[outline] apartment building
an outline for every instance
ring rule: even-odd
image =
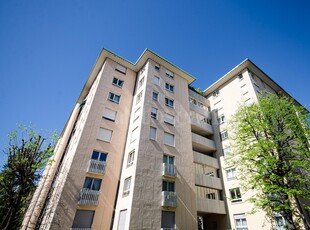
[[[285,91],[248,59],[244,61],[200,94],[188,86],[196,79],[181,69],[148,49],[144,51],[136,63],[132,63],[103,48],[88,78],[65,126],[55,150],[52,163],[47,166],[24,219],[22,229],[87,229],[100,230],[111,229],[115,230],[132,229],[201,229],[205,230],[226,229],[269,229],[273,223],[267,222],[263,212],[252,215],[246,214],[252,207],[243,200],[252,195],[242,192],[239,186],[236,169],[231,165],[225,165],[224,157],[230,152],[229,129],[225,123],[241,103],[252,103],[263,89],[272,92]]]

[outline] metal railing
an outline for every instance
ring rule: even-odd
[[[80,191],[80,198],[78,204],[80,205],[84,205],[97,206],[98,204],[99,199],[100,191],[92,190],[84,188]]]
[[[163,163],[163,176],[175,177],[176,175],[175,165],[173,164]]]
[[[162,191],[162,206],[167,207],[177,207],[177,197],[176,192]]]
[[[102,161],[91,159],[89,163],[88,170],[88,172],[100,174],[104,174],[105,173],[106,163],[105,161]]]

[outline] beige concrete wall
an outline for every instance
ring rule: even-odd
[[[135,72],[128,69],[126,75],[122,74],[115,70],[116,63],[107,59],[104,65],[90,91],[87,101],[80,118],[79,125],[67,155],[66,163],[65,167],[68,171],[68,175],[64,170],[63,177],[59,180],[65,180],[64,186],[62,191],[58,191],[60,197],[52,223],[52,229],[59,229],[59,225],[64,229],[71,228],[76,209],[88,209],[95,210],[95,214],[93,222],[92,229],[110,229],[111,220],[113,212],[115,199],[124,151],[132,99],[136,76]],[[86,176],[99,178],[102,179],[99,202],[98,207],[77,206],[80,190],[83,186],[84,180]],[[86,172],[91,155],[93,150],[95,150],[108,153],[106,171],[104,175],[95,175]],[[104,142],[97,139],[98,132],[100,127],[109,129],[113,131],[112,139],[110,143]],[[102,118],[104,108],[108,108],[117,111],[116,121],[112,122]],[[109,92],[112,92],[121,95],[120,104],[113,103],[107,100]],[[111,84],[114,76],[124,81],[124,85],[122,89]]]
[[[224,84],[219,89],[220,93],[218,97],[209,96],[210,103],[212,111],[215,107],[215,104],[221,100],[222,108],[216,112],[213,112],[213,121],[216,122],[216,117],[225,114],[225,123],[220,125],[215,125],[216,134],[214,137],[218,147],[222,149],[231,146],[231,140],[229,140],[230,128],[226,125],[229,119],[236,111],[240,105],[249,102],[249,98],[252,102],[257,100],[257,93],[253,86],[253,81],[250,76],[248,70],[243,70],[243,79],[239,80],[237,76]],[[245,213],[247,222],[248,228],[252,230],[265,229],[270,229],[271,224],[266,221],[264,212],[259,212],[253,215],[248,214],[254,206],[252,204],[245,201],[254,194],[254,191],[250,191],[246,193],[241,189],[242,197],[242,201],[234,203],[230,199],[230,189],[240,187],[238,179],[227,180],[226,169],[232,166],[225,163],[225,159],[220,150],[219,149],[220,154],[219,155],[221,168],[225,190],[224,196],[228,197],[226,200],[226,204],[228,208],[229,218],[233,230],[235,227],[234,214],[238,214]],[[218,133],[225,130],[228,130],[228,140],[220,141]],[[260,86],[263,87],[262,81],[258,80]],[[268,86],[264,87],[267,89]]]
[[[150,59],[145,71],[145,83],[143,95],[144,99],[141,102],[141,117],[130,126],[129,131],[138,126],[140,139],[133,144],[127,141],[126,154],[134,148],[136,151],[135,161],[134,165],[126,169],[124,161],[120,189],[120,193],[122,192],[123,182],[128,176],[132,176],[130,194],[124,198],[119,194],[114,224],[114,229],[117,229],[119,210],[127,209],[126,229],[160,229],[161,225],[161,213],[162,209],[161,204],[162,180],[163,182],[162,170],[163,154],[175,156],[175,163],[177,172],[177,176],[175,180],[175,188],[178,197],[177,206],[175,210],[176,225],[177,229],[197,229],[196,214],[196,205],[194,181],[194,177],[193,158],[191,146],[191,137],[188,100],[187,87],[187,82],[182,78],[176,75],[171,79],[165,75],[165,69],[162,65],[159,73],[154,67],[155,63]],[[164,144],[164,131],[175,134],[175,147],[168,146]],[[163,122],[163,117],[165,112],[175,116],[175,126],[168,125]],[[155,141],[149,139],[150,126],[157,128],[157,140]],[[165,95],[174,100],[175,105],[174,109],[170,108],[165,105]],[[151,118],[150,113],[152,107],[158,108],[158,119],[156,120]],[[174,94],[165,90],[165,81],[174,85]],[[154,85],[152,81],[154,75],[161,77],[160,86]],[[152,94],[153,90],[159,92],[159,102],[152,101]],[[137,109],[138,105],[134,105],[132,113]],[[137,95],[142,89],[136,91]]]

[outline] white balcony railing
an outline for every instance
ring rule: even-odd
[[[177,207],[177,197],[176,192],[162,191],[162,206],[167,207]]]
[[[106,163],[105,161],[102,161],[91,159],[89,163],[88,170],[88,172],[100,174],[104,174],[105,173]]]
[[[175,165],[173,164],[163,163],[163,176],[173,177],[177,176],[176,175]]]
[[[78,204],[80,205],[84,205],[97,206],[98,204],[99,199],[100,191],[92,190],[83,188],[80,192],[80,196]]]
[[[70,228],[70,230],[93,230],[90,228]]]

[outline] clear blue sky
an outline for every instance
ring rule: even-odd
[[[175,0],[139,1],[119,0],[107,1],[100,0],[48,1],[25,1],[5,0],[0,2],[0,106],[1,110],[0,129],[0,149],[3,149],[7,141],[7,134],[20,122],[27,124],[31,122],[40,130],[56,130],[60,133],[101,49],[105,47],[134,63],[146,47],[172,62],[197,78],[194,86],[204,89],[246,58],[249,58],[302,104],[310,106],[309,92],[310,78],[308,73],[310,65],[310,4],[309,0],[281,1],[217,0],[185,1]],[[2,155],[0,162],[4,159]]]

